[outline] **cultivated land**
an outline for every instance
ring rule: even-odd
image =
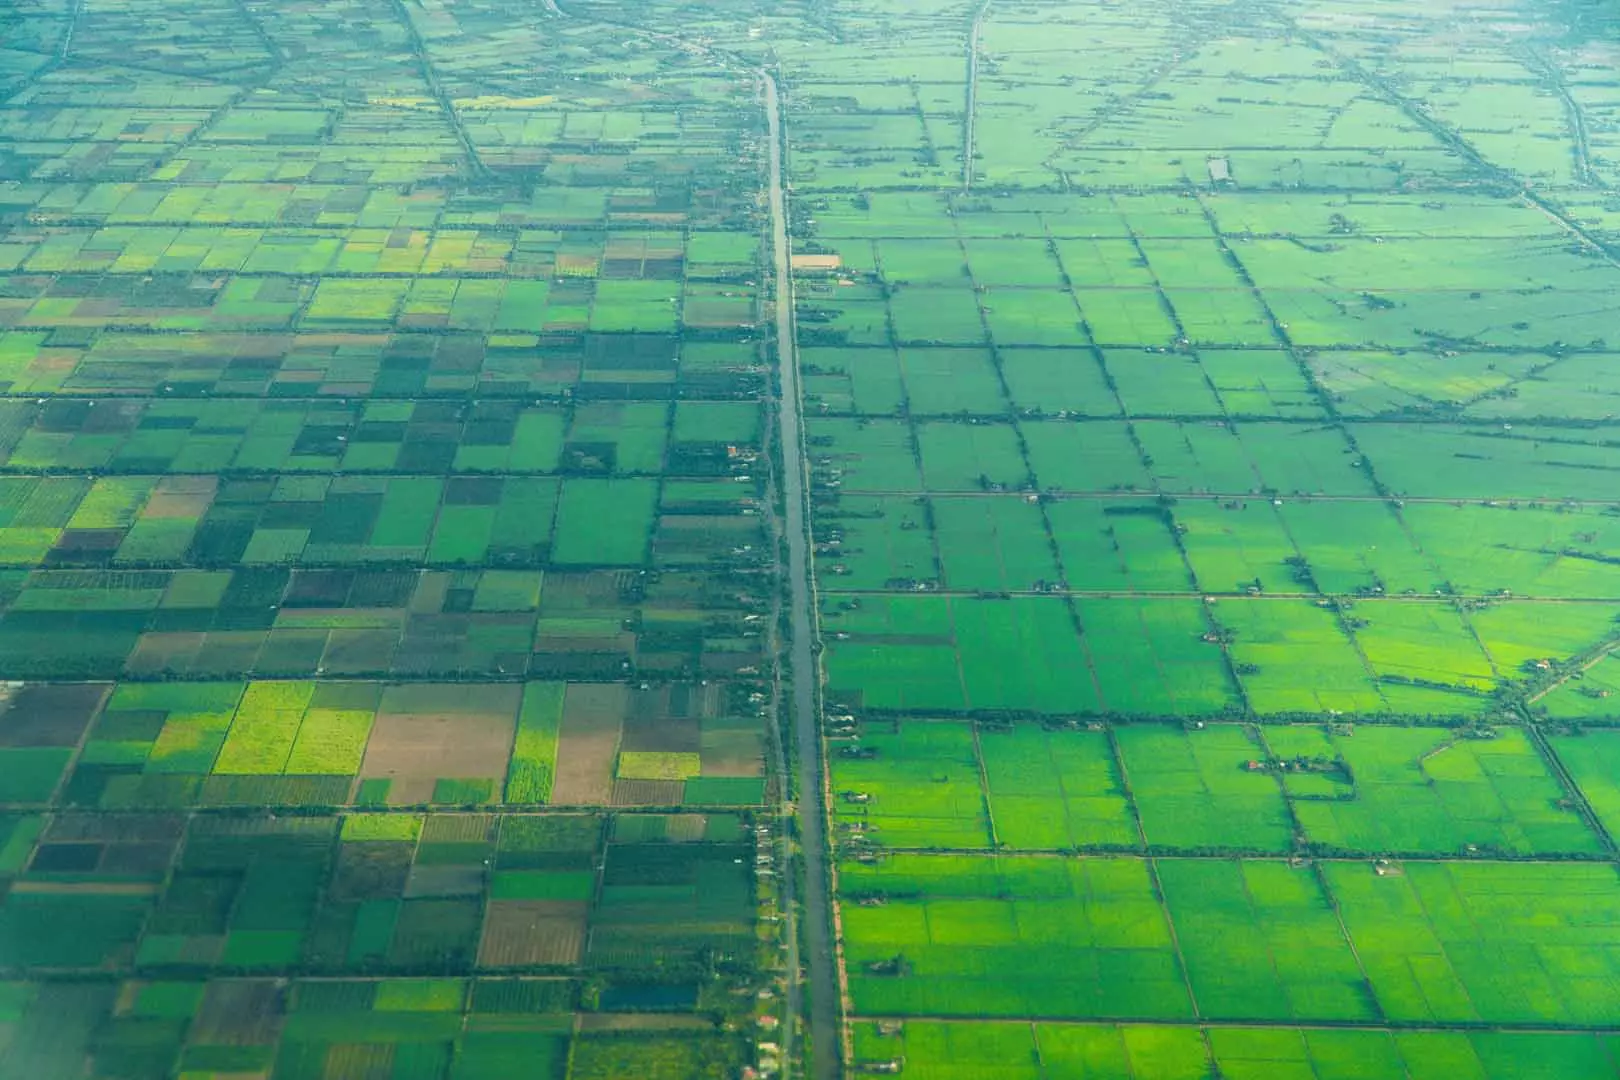
[[[1612,339],[1620,280],[1613,200],[1616,36],[1592,8],[1512,2],[1409,6],[1354,0],[1289,5],[980,3],[759,5],[585,1],[578,12],[679,33],[778,70],[787,126],[797,355],[811,492],[822,711],[848,1071],[938,1078],[1613,1077],[1620,1020],[1613,726],[1620,718],[1620,444]]]
[[[0,1075],[74,1079],[469,1080],[899,1074],[936,1080],[1506,1080],[1620,1076],[1620,346],[1620,31],[1583,2],[1316,0],[1296,4],[650,0],[158,4],[45,0],[0,12],[0,780]]]
[[[465,1080],[726,1076],[770,1060],[786,1012],[779,778],[768,774],[775,596],[764,297],[766,126],[754,78],[663,42],[527,5],[395,2],[162,4],[13,4],[0,13],[0,850],[0,1074],[9,1077]]]

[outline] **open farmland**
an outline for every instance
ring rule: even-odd
[[[1563,1080],[1620,1073],[1620,209],[1620,31],[1581,4],[1542,0],[1058,3],[1053,0],[544,0],[34,3],[0,11],[0,1075],[69,1080],[585,1080],[894,1075],[945,1080]]]
[[[789,997],[755,994],[778,976],[782,908],[769,760],[774,580],[762,313],[764,116],[749,72],[535,5],[342,3],[9,5],[0,25],[0,1075],[56,1080],[259,1077],[263,1080],[588,1080],[729,1075],[768,1056],[740,1033],[777,1028]]]
[[[792,242],[793,308],[821,645],[822,726],[849,1072],[939,1078],[1506,1078],[1616,1075],[1613,937],[1620,925],[1612,726],[1620,719],[1620,566],[1615,345],[1620,249],[1613,204],[1616,34],[1583,7],[1522,0],[1400,8],[1354,0],[1290,4],[840,3],[803,6],[580,0],[579,9],[712,43],[781,70]]]

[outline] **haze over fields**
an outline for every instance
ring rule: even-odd
[[[1142,0],[566,0],[31,0],[0,6],[0,1078],[38,1080],[589,1080],[898,1075],[920,1080],[1592,1080],[1620,1073],[1620,19],[1586,0]]]

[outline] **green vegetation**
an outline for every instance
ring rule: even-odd
[[[946,2],[817,6],[811,28],[754,23],[724,8],[655,3],[643,14],[780,66],[786,90],[795,288],[825,679],[832,838],[853,1019],[845,1049],[856,1072],[942,1077],[1364,1077],[1616,1075],[1603,1038],[1575,1033],[1620,1019],[1606,992],[1620,809],[1608,728],[1620,719],[1620,590],[1611,334],[1617,232],[1601,193],[1614,181],[1604,102],[1585,74],[1613,45],[1559,8],[1526,1],[1486,15],[1446,5],[1394,18],[1369,6],[993,6]],[[1543,1025],[1569,1035],[1485,1034],[1488,1024]]]
[[[243,3],[161,11],[143,0],[0,11],[0,1074],[56,1079],[566,1080],[832,1074],[1003,1080],[1452,1080],[1615,1077],[1620,1019],[1620,404],[1613,26],[1548,0],[1392,10],[1367,2],[1008,5],[942,0],[727,3]],[[804,783],[773,775],[772,705],[808,682],[781,665],[787,626],[815,625],[820,708],[781,717],[793,753],[825,752],[830,850],[800,850],[807,880],[784,888],[777,801],[811,813]],[[842,1042],[787,1015],[793,964],[793,890],[824,876],[848,995]],[[783,551],[812,550],[816,611],[784,610]],[[783,494],[805,476],[811,535],[782,536]],[[797,384],[803,446],[771,410]]]
[[[730,1075],[759,1056],[743,1035],[783,1003],[757,994],[779,965],[773,819],[763,814],[770,641],[757,623],[772,594],[761,317],[763,126],[752,77],[645,34],[483,0],[443,12],[362,1],[166,11],[123,0],[95,11],[57,6],[0,13],[0,1068],[0,1074],[69,1080],[247,1076],[276,1080],[565,1080],[569,1077]]]

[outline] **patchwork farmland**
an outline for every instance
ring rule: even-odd
[[[1610,342],[1620,310],[1620,31],[1595,7],[1542,0],[1203,2],[601,0],[35,3],[0,10],[0,1075],[70,1080],[580,1080],[896,1074],[928,1080],[1447,1080],[1620,1077],[1620,346]]]
[[[844,1066],[850,1074],[957,1078],[1593,1077],[1617,1075],[1615,757],[1620,602],[1613,334],[1620,286],[1614,217],[1614,30],[1594,8],[1514,2],[1406,6],[1335,0],[1300,5],[987,3],[750,5],[584,1],[575,10],[681,35],[778,71],[784,104],[797,355],[810,501]]]
[[[761,302],[763,119],[751,80],[652,39],[505,5],[353,3],[171,5],[134,0],[109,6],[27,4],[0,11],[0,801],[0,1075],[57,1078],[585,1078],[728,1075],[760,1061],[783,1018],[779,833],[768,786],[775,598]]]

